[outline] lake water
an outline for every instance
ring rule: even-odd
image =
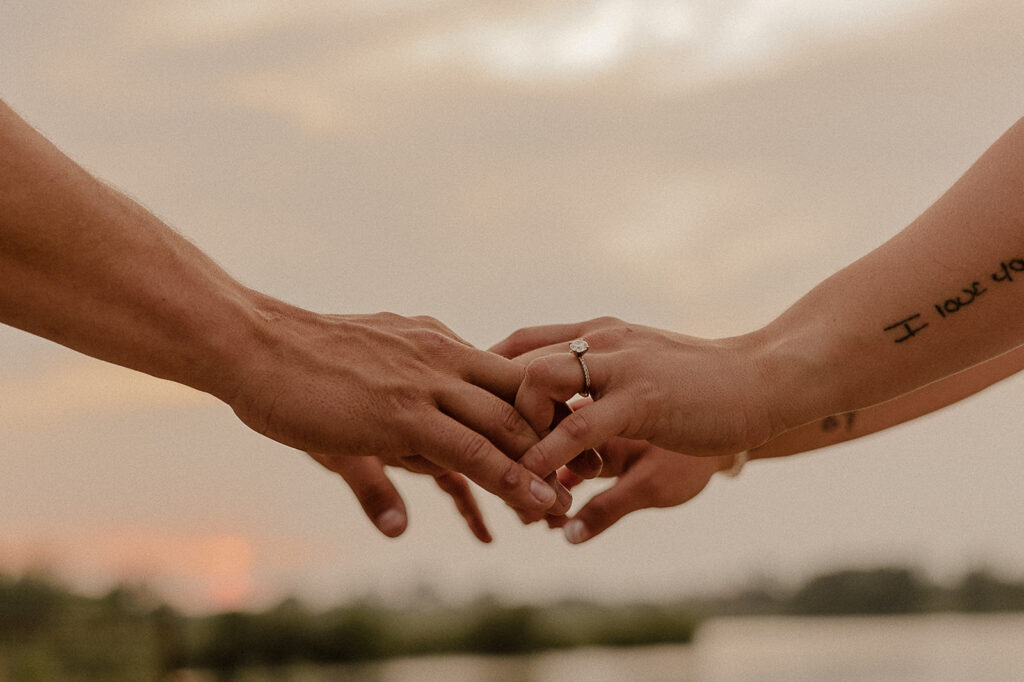
[[[897,617],[792,618],[788,617],[717,618],[704,623],[692,645],[612,649],[582,649],[522,657],[492,658],[467,656],[403,659],[372,666],[324,671],[324,679],[347,679],[380,682],[577,682],[946,682],[1001,682],[1024,680],[1024,615],[938,615]],[[320,675],[309,670],[301,679],[320,680]]]

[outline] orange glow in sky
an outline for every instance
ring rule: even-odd
[[[73,563],[73,572],[116,577],[129,582],[144,581],[162,588],[162,595],[177,606],[203,611],[245,608],[254,594],[253,568],[257,557],[253,541],[239,534],[213,533],[193,536],[163,529],[122,527],[91,530],[76,534],[74,539],[14,537],[0,557],[0,568],[11,571],[40,570],[61,579]]]

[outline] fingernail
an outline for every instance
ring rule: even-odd
[[[589,539],[590,535],[583,521],[579,519],[573,519],[565,525],[563,531],[567,541],[573,544],[579,544]]]
[[[381,532],[389,536],[394,536],[400,534],[404,528],[406,523],[406,517],[404,513],[398,509],[392,508],[379,515],[376,519],[376,525]]]
[[[531,483],[530,488],[531,493],[537,502],[549,506],[555,502],[556,494],[554,490],[548,485],[538,479],[534,479]]]

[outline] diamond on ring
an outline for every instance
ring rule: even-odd
[[[579,396],[586,397],[590,396],[591,385],[589,369],[583,357],[584,353],[589,349],[589,343],[585,340],[581,338],[573,341],[569,344],[569,349],[575,356],[579,362],[583,372],[584,384],[583,390],[579,391]]]

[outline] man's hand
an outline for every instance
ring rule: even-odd
[[[0,101],[0,309],[0,321],[90,355],[211,393],[229,404],[244,423],[263,434],[293,447],[330,456],[378,456],[387,462],[438,475],[448,470],[458,471],[516,508],[558,510],[554,490],[514,461],[537,440],[535,433],[511,406],[523,374],[521,366],[471,347],[435,320],[392,315],[328,316],[299,309],[242,286],[198,249],[141,206],[89,175]]]
[[[558,502],[553,488],[515,461],[538,440],[534,431],[511,405],[523,376],[523,367],[499,356],[473,348],[439,322],[427,317],[409,318],[391,314],[344,316],[319,315],[288,306],[272,299],[263,299],[257,308],[261,322],[252,347],[240,349],[239,385],[226,399],[242,421],[260,433],[292,447],[318,453],[321,463],[344,457],[379,457],[382,462],[438,477],[443,487],[462,487],[448,472],[459,472],[516,509],[564,513],[571,499],[565,491]]]
[[[311,457],[326,468],[339,474],[353,492],[368,517],[381,533],[389,537],[397,537],[405,531],[408,521],[408,516],[404,502],[394,485],[386,474],[384,463],[377,457],[330,457],[316,453],[309,453]],[[492,538],[468,483],[464,477],[454,472],[443,472],[434,476],[437,485],[452,498],[459,513],[465,520],[470,530],[479,541],[486,543],[491,542]]]

